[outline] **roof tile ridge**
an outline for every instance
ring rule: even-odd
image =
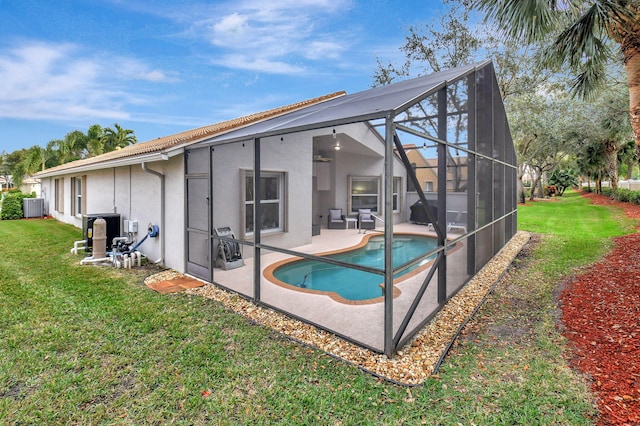
[[[130,157],[140,154],[156,152],[183,143],[192,141],[196,139],[213,135],[272,118],[309,106],[317,104],[342,96],[346,95],[346,91],[339,91],[287,105],[212,124],[166,136],[138,143],[99,155],[82,159],[52,167],[34,175],[70,169],[84,165],[95,164],[114,159]]]

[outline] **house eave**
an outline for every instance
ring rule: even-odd
[[[46,170],[33,176],[38,179],[66,175],[70,175],[103,169],[114,168],[132,165],[138,165],[144,163],[162,161],[167,161],[168,159],[183,153],[184,149],[185,148],[181,147],[178,149],[174,149],[146,154],[116,159],[103,162],[78,166],[61,170],[57,170],[49,172]]]

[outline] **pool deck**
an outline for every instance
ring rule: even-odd
[[[373,348],[384,349],[384,304],[382,300],[376,303],[368,301],[349,303],[340,302],[326,294],[321,294],[306,292],[273,283],[265,277],[265,268],[292,256],[269,251],[261,256],[261,276],[260,299],[265,303],[357,341]],[[347,249],[360,244],[365,236],[380,234],[383,229],[379,228],[379,232],[369,230],[365,234],[353,229],[322,229],[320,235],[312,236],[312,243],[291,250],[314,254]],[[232,290],[248,296],[253,296],[253,258],[246,258],[244,267],[225,271],[218,268],[214,269],[214,281],[219,284]],[[400,324],[414,299],[429,269],[411,276],[394,285],[399,295],[394,297],[393,312],[395,330]],[[422,319],[438,307],[436,300],[437,286],[435,277],[434,282],[429,285],[419,308],[421,315],[409,322],[409,329],[418,325]],[[394,225],[394,233],[409,233],[436,236],[426,226],[407,223]],[[452,264],[451,260],[460,256],[466,256],[464,244],[459,244],[461,248],[448,255],[448,265]],[[454,277],[457,273],[454,268],[448,268],[448,278],[461,281],[464,277]],[[451,234],[454,239],[461,234]]]

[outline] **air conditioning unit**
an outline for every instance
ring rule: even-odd
[[[40,198],[23,198],[23,216],[26,218],[38,218],[44,216],[44,199]]]

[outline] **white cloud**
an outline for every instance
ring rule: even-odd
[[[7,49],[0,48],[0,117],[26,119],[43,119],[68,121],[85,119],[98,119],[121,120],[129,117],[129,113],[125,112],[128,105],[149,103],[149,99],[129,83],[136,81],[142,81],[155,83],[176,81],[175,77],[169,76],[160,70],[154,69],[135,59],[84,52],[80,46],[68,43],[46,43],[35,41],[22,41]]]
[[[179,81],[178,77],[168,75],[163,71],[155,69],[151,69],[145,64],[136,59],[123,57],[119,57],[111,60],[110,67],[115,70],[117,76],[126,80],[139,80],[160,83],[166,83]]]
[[[263,72],[277,74],[299,74],[305,71],[305,67],[293,65],[283,61],[277,61],[266,58],[252,57],[239,54],[233,55],[226,55],[211,61],[215,64],[231,68],[243,70]]]
[[[262,0],[246,0],[217,6],[211,14],[214,18],[194,20],[190,33],[194,37],[208,41],[213,47],[222,51],[212,62],[228,68],[278,74],[295,74],[305,71],[311,66],[320,66],[325,59],[338,59],[345,52],[353,37],[346,28],[337,30],[330,25],[335,13],[345,13],[351,5],[345,0],[286,0],[275,2],[269,2]],[[317,64],[309,63],[317,60]]]
[[[342,45],[333,41],[321,41],[313,41],[308,45],[308,49],[304,52],[304,56],[309,59],[315,60],[332,59],[336,59],[340,58],[345,50],[345,46]]]
[[[244,37],[247,32],[248,28],[247,22],[248,20],[246,16],[242,16],[237,13],[234,13],[225,17],[221,20],[213,24],[213,28],[214,38],[213,43],[216,44],[225,44],[224,39],[229,39],[241,37]],[[219,40],[214,37],[219,35]]]

